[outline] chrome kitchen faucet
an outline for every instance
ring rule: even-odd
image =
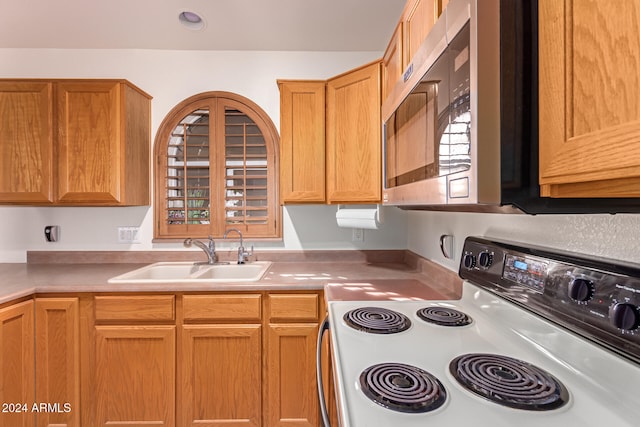
[[[206,253],[208,258],[206,264],[212,265],[218,263],[218,257],[215,246],[215,242],[211,236],[208,237],[208,245],[200,241],[189,238],[185,239],[183,243],[185,247],[191,247],[192,244],[196,245]],[[205,264],[205,262],[196,262],[196,264]]]
[[[249,256],[253,255],[253,245],[251,251],[247,252],[243,244],[243,236],[240,230],[236,228],[230,228],[223,234],[223,239],[227,239],[228,234],[231,232],[235,232],[239,234],[240,238],[240,245],[238,249],[238,255],[237,264],[244,264]]]

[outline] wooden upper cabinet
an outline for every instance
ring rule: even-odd
[[[403,69],[407,67],[422,43],[426,38],[438,17],[441,12],[441,0],[409,0],[405,7],[401,20],[403,27]]]
[[[540,175],[541,195],[553,197],[640,197],[640,99],[637,95],[640,91],[640,0],[617,2],[573,2],[571,8],[556,0],[539,0],[539,89]]]
[[[394,88],[401,80],[405,71],[448,3],[448,0],[409,0],[406,4],[402,14],[385,52],[382,61],[382,97],[383,101],[390,95]]]
[[[402,77],[404,69],[403,54],[402,49],[403,24],[401,20],[396,27],[388,46],[383,56],[382,61],[381,78],[382,82],[381,91],[381,99],[385,100]]]
[[[327,83],[326,153],[327,157],[327,203],[379,203],[381,198],[381,127],[380,108],[381,104],[380,61],[377,61],[331,79]]]
[[[325,203],[325,81],[293,81],[279,80],[280,98],[280,164],[280,198],[282,203]]]
[[[150,175],[150,128],[149,124],[150,116],[149,97],[128,83],[120,81],[76,81],[58,83],[56,101],[58,120],[58,203],[63,204],[127,205],[148,205],[150,201],[149,179]]]
[[[446,7],[449,1],[450,0],[437,0],[437,8],[438,16],[440,16]]]
[[[40,82],[0,81],[0,203],[48,204],[54,202],[52,175],[53,153],[53,84],[49,82]]]
[[[150,205],[150,96],[123,80],[1,80],[0,85],[0,153],[2,157],[0,175],[0,203],[34,205],[68,205],[101,206]]]

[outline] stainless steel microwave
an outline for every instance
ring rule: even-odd
[[[383,147],[383,204],[409,209],[423,209],[500,212],[555,213],[640,212],[640,199],[564,199],[540,197],[538,181],[538,91],[537,0],[451,0],[405,70],[402,81],[398,82],[382,105]]]

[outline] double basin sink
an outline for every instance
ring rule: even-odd
[[[217,283],[250,282],[260,280],[271,266],[271,261],[256,261],[251,263],[241,264],[196,264],[192,262],[160,262],[148,265],[112,278],[107,281],[111,283]]]

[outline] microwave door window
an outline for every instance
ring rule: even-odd
[[[437,175],[437,157],[434,149],[435,141],[435,127],[437,82],[421,82],[406,99],[397,111],[397,120],[404,125],[398,129],[396,137],[398,148],[396,155],[397,172],[399,185],[423,180]]]
[[[471,168],[471,142],[470,135],[471,122],[470,99],[469,26],[468,23],[454,39],[449,46],[450,63],[449,61],[450,102],[448,106],[450,120],[447,124],[444,119],[441,123],[442,130],[440,141],[440,175],[446,175],[466,171]]]
[[[438,94],[439,86],[438,82],[432,81],[421,81],[400,105],[395,112],[385,124],[386,186],[390,188],[438,176],[438,152],[436,143]]]

